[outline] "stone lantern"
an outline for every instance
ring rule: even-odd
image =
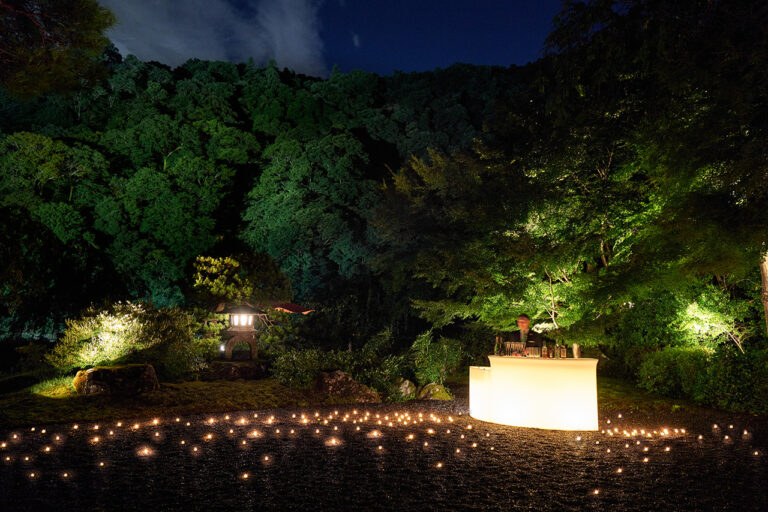
[[[255,360],[257,356],[257,349],[256,338],[257,332],[268,325],[267,315],[263,312],[246,304],[225,309],[224,313],[230,315],[230,321],[229,326],[225,331],[228,338],[222,347],[225,359],[231,360],[233,349],[237,343],[244,342],[248,344],[250,348],[250,359]]]

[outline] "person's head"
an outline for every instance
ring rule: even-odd
[[[528,330],[530,325],[530,319],[526,314],[522,314],[518,316],[517,321],[517,326],[522,330]]]

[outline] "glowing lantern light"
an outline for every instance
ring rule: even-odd
[[[229,338],[220,348],[224,355],[224,359],[232,359],[232,352],[236,344],[240,342],[244,342],[248,344],[250,349],[250,359],[256,359],[257,353],[256,338],[257,330],[257,326],[261,329],[266,328],[270,325],[267,315],[263,312],[246,304],[228,308],[224,312],[230,315],[230,325],[227,330]]]

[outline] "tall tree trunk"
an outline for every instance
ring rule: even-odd
[[[763,306],[767,332],[768,332],[768,252],[764,249],[761,254],[760,266],[761,274],[761,280],[762,288],[761,301]]]

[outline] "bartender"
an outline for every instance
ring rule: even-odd
[[[530,318],[525,314],[520,314],[517,319],[517,325],[520,330],[512,332],[510,341],[515,342],[524,342],[526,347],[542,347],[544,342],[543,337],[537,332],[530,330]]]

